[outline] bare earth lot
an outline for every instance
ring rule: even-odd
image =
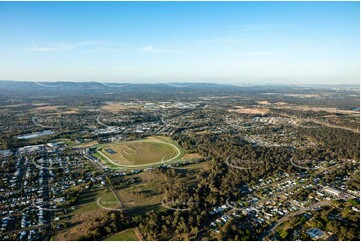
[[[235,109],[228,109],[228,112],[233,112],[241,114],[256,114],[263,115],[268,114],[270,110],[267,108],[245,108],[241,106],[235,106]]]
[[[117,112],[130,109],[139,108],[136,106],[129,106],[119,103],[110,103],[105,105],[104,105],[100,107],[102,110],[110,112]]]

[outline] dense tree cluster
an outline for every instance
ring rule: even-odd
[[[94,226],[90,226],[87,231],[83,233],[83,235],[77,240],[100,240],[105,237],[107,237],[116,233],[117,232],[135,225],[132,221],[128,219],[123,211],[107,211],[103,217],[101,219],[95,218],[93,222]]]

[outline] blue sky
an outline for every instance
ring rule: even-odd
[[[142,82],[201,82],[234,83],[352,84],[359,84],[360,49],[359,2],[0,2],[0,80],[65,81]]]

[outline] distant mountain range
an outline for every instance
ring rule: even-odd
[[[33,98],[45,98],[79,97],[88,98],[98,96],[111,95],[115,98],[145,97],[151,95],[154,97],[167,97],[217,95],[236,95],[240,94],[251,95],[262,93],[313,93],[317,94],[326,90],[335,91],[352,90],[357,93],[359,86],[351,85],[326,86],[324,85],[313,86],[277,85],[273,84],[267,85],[252,85],[248,84],[240,85],[205,83],[156,83],[152,84],[128,83],[112,83],[90,82],[41,82],[19,81],[0,81],[0,101],[4,101]]]
[[[117,83],[91,82],[43,82],[21,81],[0,81],[0,89],[3,90],[20,91],[31,90],[35,91],[40,90],[57,91],[55,92],[64,91],[84,91],[82,92],[91,91],[112,91],[116,92],[121,91],[162,90],[186,89],[189,90],[201,90],[230,89],[268,89],[291,88],[343,88],[347,89],[352,88],[359,88],[359,85],[296,85],[274,84],[251,84],[247,83],[241,84],[226,84],[204,83]]]

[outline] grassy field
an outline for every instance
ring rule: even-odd
[[[105,208],[120,208],[119,204],[113,193],[104,189],[93,189],[89,190],[86,190],[82,191],[78,199],[78,202],[75,204],[76,208],[71,214],[72,215]]]
[[[136,174],[129,176],[129,178],[140,178],[141,182],[133,185],[129,187],[117,190],[126,208],[131,215],[138,215],[143,214],[152,210],[164,209],[164,207],[160,205],[162,200],[165,196],[163,187],[164,188],[169,182],[165,174],[162,174],[160,171],[155,170],[151,171]],[[198,172],[202,169],[208,169],[208,162],[201,162],[203,163],[193,164],[182,167],[183,169],[177,171],[178,173],[182,173],[183,175],[180,179],[188,186],[193,187],[197,185],[197,181],[196,179]]]
[[[158,171],[151,171],[149,172],[145,172],[129,176],[129,178],[135,178],[141,179],[141,183],[135,184],[129,187],[123,189],[119,189],[118,192],[124,204],[128,211],[133,215],[137,215],[146,213],[153,209],[155,210],[159,208],[161,200],[164,196],[160,189],[166,185],[166,180],[165,176]]]
[[[99,141],[94,141],[96,140],[88,142],[87,142],[80,144],[74,144],[73,147],[76,148],[88,148],[93,146],[99,143],[97,142]]]
[[[112,192],[108,191],[103,188],[99,188],[95,189],[84,189],[80,194],[77,202],[74,204],[75,210],[66,215],[60,217],[60,223],[68,222],[71,226],[60,231],[57,231],[53,239],[58,241],[71,240],[77,240],[84,234],[89,232],[94,225],[93,223],[94,219],[99,219],[103,218],[110,208],[120,208],[119,204]]]
[[[88,233],[94,225],[93,223],[94,219],[99,219],[103,218],[107,212],[108,208],[120,208],[116,199],[112,193],[106,189],[102,188],[85,189],[81,192],[78,200],[75,205],[75,210],[61,218],[61,222],[69,221],[70,226],[55,233],[53,240],[78,240],[83,233]],[[161,201],[165,196],[163,188],[169,183],[167,176],[160,171],[154,170],[131,175],[126,178],[140,178],[141,182],[122,189],[116,189],[127,210],[129,216],[144,214],[152,210],[162,210],[166,208],[161,205]],[[180,170],[176,171],[183,174],[180,179],[189,187],[196,186],[197,182],[196,178],[198,173],[201,169],[208,169],[208,162],[202,162],[185,166]],[[105,239],[108,241],[113,240],[118,241],[129,241],[140,240],[133,229],[127,229]]]
[[[194,154],[186,154],[180,159],[185,161],[187,160],[191,160],[189,161],[196,160],[202,158],[202,156],[198,154],[192,153]]]
[[[57,233],[54,239],[57,240],[76,240],[81,234],[82,229],[88,226],[87,222],[92,220],[94,218],[103,216],[102,214],[106,212],[109,208],[120,208],[119,204],[112,192],[108,191],[105,189],[86,189],[81,192],[78,199],[77,203],[75,205],[75,210],[71,212],[65,216],[60,216],[61,220],[60,224],[61,223],[66,221],[76,226],[64,230]]]
[[[70,145],[74,145],[75,143],[75,142],[69,139],[63,138],[59,138],[61,139],[57,139],[50,141],[53,142],[63,142],[67,145],[69,146]]]
[[[97,157],[101,159],[104,163],[111,163],[115,166],[124,167],[130,167],[134,168],[139,167],[143,167],[149,165],[159,164],[173,161],[180,160],[185,153],[183,149],[175,142],[169,138],[160,136],[155,137],[150,137],[146,139],[117,143],[112,143],[98,146]]]
[[[127,229],[116,234],[105,239],[104,241],[137,241],[139,240],[136,235],[134,231],[134,229],[130,228],[131,229]]]
[[[193,164],[183,167],[185,169],[178,171],[180,172],[188,175],[181,178],[182,181],[188,184],[186,186],[193,187],[197,186],[197,181],[196,176],[197,178],[197,173],[204,169],[206,170],[209,169],[208,162],[203,162],[201,163]]]
[[[118,169],[121,167],[112,161],[108,159],[110,158],[105,157],[105,155],[104,155],[99,152],[98,152],[94,154],[101,162],[101,163],[105,164],[108,167],[112,169]]]

